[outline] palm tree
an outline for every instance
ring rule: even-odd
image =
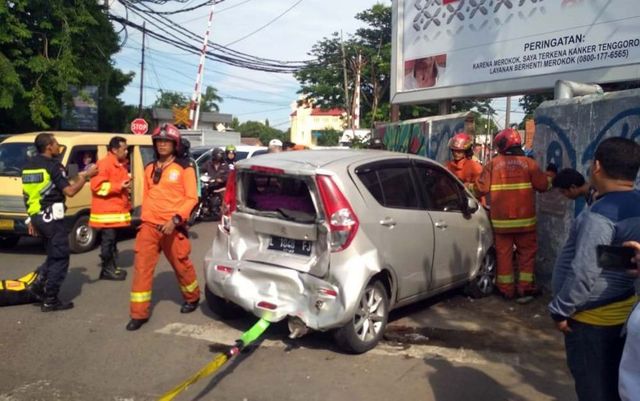
[[[220,103],[224,100],[217,94],[217,89],[211,86],[207,86],[205,92],[202,94],[200,108],[201,106],[201,111],[214,111],[219,112],[219,107],[218,103]]]

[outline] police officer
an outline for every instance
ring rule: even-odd
[[[71,182],[67,179],[64,168],[57,158],[60,154],[60,146],[52,133],[40,133],[35,140],[35,144],[38,154],[27,162],[22,172],[23,189],[28,216],[27,222],[29,234],[33,236],[42,236],[46,245],[47,259],[38,269],[38,278],[30,290],[39,298],[43,300],[41,308],[42,312],[65,310],[73,307],[73,302],[61,302],[57,296],[68,271],[70,253],[68,239],[68,232],[64,224],[65,196],[72,197],[79,192],[90,178],[98,173],[95,165],[88,166],[84,171],[79,173],[77,181]]]

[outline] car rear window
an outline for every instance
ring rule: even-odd
[[[262,212],[269,212],[274,211],[278,212],[285,218],[300,221],[311,221],[315,220],[316,214],[315,206],[306,180],[298,177],[265,174],[252,172],[244,174],[243,181],[245,205],[250,208]]]

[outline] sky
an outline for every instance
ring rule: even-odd
[[[361,25],[354,17],[358,13],[378,3],[391,4],[390,0],[226,0],[215,6],[211,37],[212,41],[255,56],[281,60],[299,61],[309,59],[308,53],[314,44],[333,33],[342,31],[345,37],[355,32]],[[261,72],[228,66],[211,60],[205,60],[203,87],[210,86],[217,88],[224,101],[220,105],[220,112],[235,115],[241,122],[246,120],[264,121],[268,119],[271,126],[284,130],[288,129],[291,105],[298,97],[299,86],[293,75]],[[155,101],[159,90],[183,92],[190,99],[195,83],[199,56],[190,54],[148,37],[146,41],[143,104],[148,107]],[[125,103],[137,105],[139,101],[142,33],[129,27],[120,37],[125,42],[121,51],[113,57],[117,67],[126,72],[133,71],[136,76],[120,97]],[[179,25],[199,34],[204,34],[210,9],[208,5],[196,10],[170,16]],[[154,6],[155,10],[164,11],[190,7],[202,3],[202,0],[191,0],[187,3],[169,2],[164,6]],[[506,102],[503,98],[494,100],[494,106],[498,111],[496,118],[499,127],[503,125]],[[126,13],[122,5],[116,1],[110,1],[111,13],[124,17]],[[512,121],[519,122],[523,116],[517,106],[517,96],[512,101]],[[257,33],[235,43],[231,44],[273,20],[289,8],[291,10]],[[142,22],[130,11],[127,17],[134,22]],[[241,97],[252,101],[231,99],[227,96]],[[120,24],[115,24],[117,30],[121,29]]]

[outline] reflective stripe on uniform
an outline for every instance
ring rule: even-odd
[[[513,275],[509,274],[510,275],[502,275],[498,274],[497,277],[497,283],[500,284],[512,284],[514,283],[514,279]]]
[[[131,217],[130,213],[121,213],[103,214],[91,213],[89,221],[95,223],[116,223],[131,222]]]
[[[495,184],[491,185],[490,190],[493,191],[501,191],[516,190],[529,189],[533,189],[531,182],[523,182],[523,183],[501,184]]]
[[[111,187],[111,183],[107,181],[102,183],[97,193],[98,196],[106,196],[109,194]]]
[[[505,220],[491,219],[494,228],[518,228],[531,227],[536,225],[536,216],[531,218],[521,219],[511,219]]]
[[[522,282],[529,283],[533,282],[533,275],[532,273],[528,273],[520,272],[519,275],[519,280],[522,284]]]
[[[198,288],[198,283],[199,282],[195,281],[190,284],[186,286],[182,286],[180,287],[183,292],[188,292],[188,293],[192,292],[196,289]]]
[[[133,302],[137,303],[150,302],[152,293],[151,291],[145,291],[143,292],[131,292],[130,297],[130,301]]]

